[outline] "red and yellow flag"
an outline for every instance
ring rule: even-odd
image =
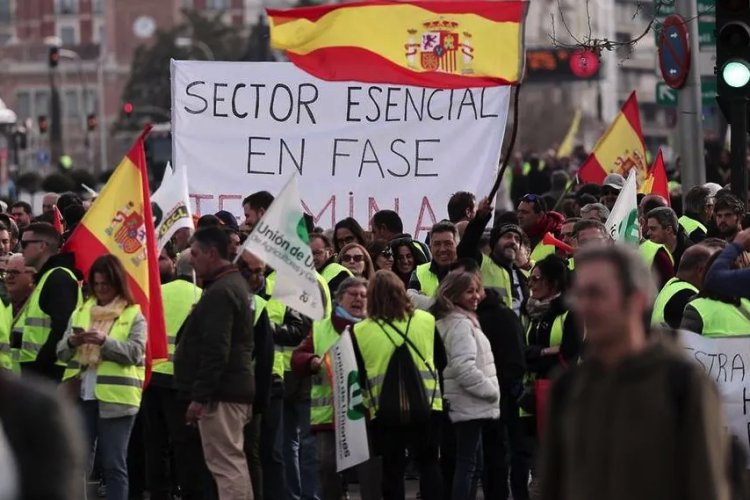
[[[607,174],[618,173],[627,178],[629,171],[635,167],[638,174],[637,180],[638,186],[642,185],[648,174],[647,154],[642,132],[639,109],[635,91],[633,91],[612,124],[595,146],[593,151],[581,167],[578,173],[579,182],[602,184]]]
[[[324,80],[398,84],[445,88],[483,87],[518,83],[522,79],[524,61],[523,28],[528,2],[512,0],[504,1],[469,0],[395,1],[372,0],[368,1],[280,10],[268,9],[272,47],[286,50],[290,61],[310,74]]]
[[[652,166],[646,178],[639,188],[639,193],[648,194],[656,194],[661,196],[666,199],[667,203],[671,205],[670,198],[670,194],[668,184],[668,179],[661,149],[660,148]]]
[[[62,251],[74,252],[76,267],[88,278],[89,269],[98,257],[109,253],[119,258],[126,271],[129,286],[147,321],[148,327],[148,338],[146,348],[146,367],[149,374],[152,359],[167,359],[167,343],[160,287],[160,279],[144,149],[144,140],[151,127],[147,126],[114,172],[93,204],[67,241]]]

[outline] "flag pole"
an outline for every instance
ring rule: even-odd
[[[487,198],[490,200],[494,200],[506,170],[513,151],[518,131],[518,117],[519,95],[521,86],[520,82],[515,88],[513,107],[513,125],[509,145],[503,158],[501,163],[501,167],[491,191]]]

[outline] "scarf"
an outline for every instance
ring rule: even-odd
[[[561,295],[559,293],[544,300],[540,300],[532,298],[529,298],[526,305],[526,312],[532,320],[539,320],[547,314],[551,308],[553,301]]]
[[[349,313],[342,307],[339,305],[335,305],[335,315],[342,319],[346,320],[346,321],[354,324],[358,323],[363,319],[355,317]]]
[[[480,326],[477,314],[473,311],[470,311],[456,304],[453,310],[456,313],[464,316],[471,320],[472,324],[477,328],[480,328]]]
[[[111,329],[117,319],[128,304],[123,298],[118,296],[113,301],[108,304],[103,306],[95,305],[91,308],[90,316],[91,322],[89,326],[89,330],[95,330],[109,335]],[[82,344],[79,348],[79,361],[81,365],[94,366],[98,366],[101,362],[101,346],[93,344]]]

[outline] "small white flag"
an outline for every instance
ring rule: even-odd
[[[309,236],[304,219],[301,200],[298,190],[296,176],[292,176],[245,241],[242,250],[250,252],[267,263],[277,272],[278,278],[272,296],[289,307],[314,320],[322,319],[326,313],[323,298],[318,282],[311,249],[309,243]]]
[[[187,171],[185,167],[172,169],[171,165],[168,163],[165,169],[162,182],[158,190],[151,195],[152,210],[154,217],[154,225],[157,237],[157,251],[160,252],[166,244],[179,229],[188,228],[192,231],[194,227],[192,216],[190,210],[190,203],[188,191]]]
[[[334,417],[337,473],[364,462],[370,458],[366,427],[364,402],[359,380],[359,374],[350,331],[348,326],[339,339],[330,349],[325,357],[326,368],[331,378],[331,384],[333,391]]]
[[[605,226],[612,239],[617,242],[634,244],[632,245],[638,245],[640,241],[640,230],[638,220],[637,191],[636,180],[636,169],[631,169],[625,184],[618,197],[606,222]]]

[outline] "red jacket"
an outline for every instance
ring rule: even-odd
[[[292,371],[302,376],[311,376],[317,374],[311,371],[310,364],[313,358],[320,357],[314,354],[313,332],[311,331],[292,353],[291,364]],[[354,323],[350,321],[340,317],[334,313],[331,318],[335,330],[340,334],[348,327],[353,328]],[[311,429],[313,432],[325,430],[331,431],[334,430],[333,424],[324,424],[320,425],[314,425]]]

